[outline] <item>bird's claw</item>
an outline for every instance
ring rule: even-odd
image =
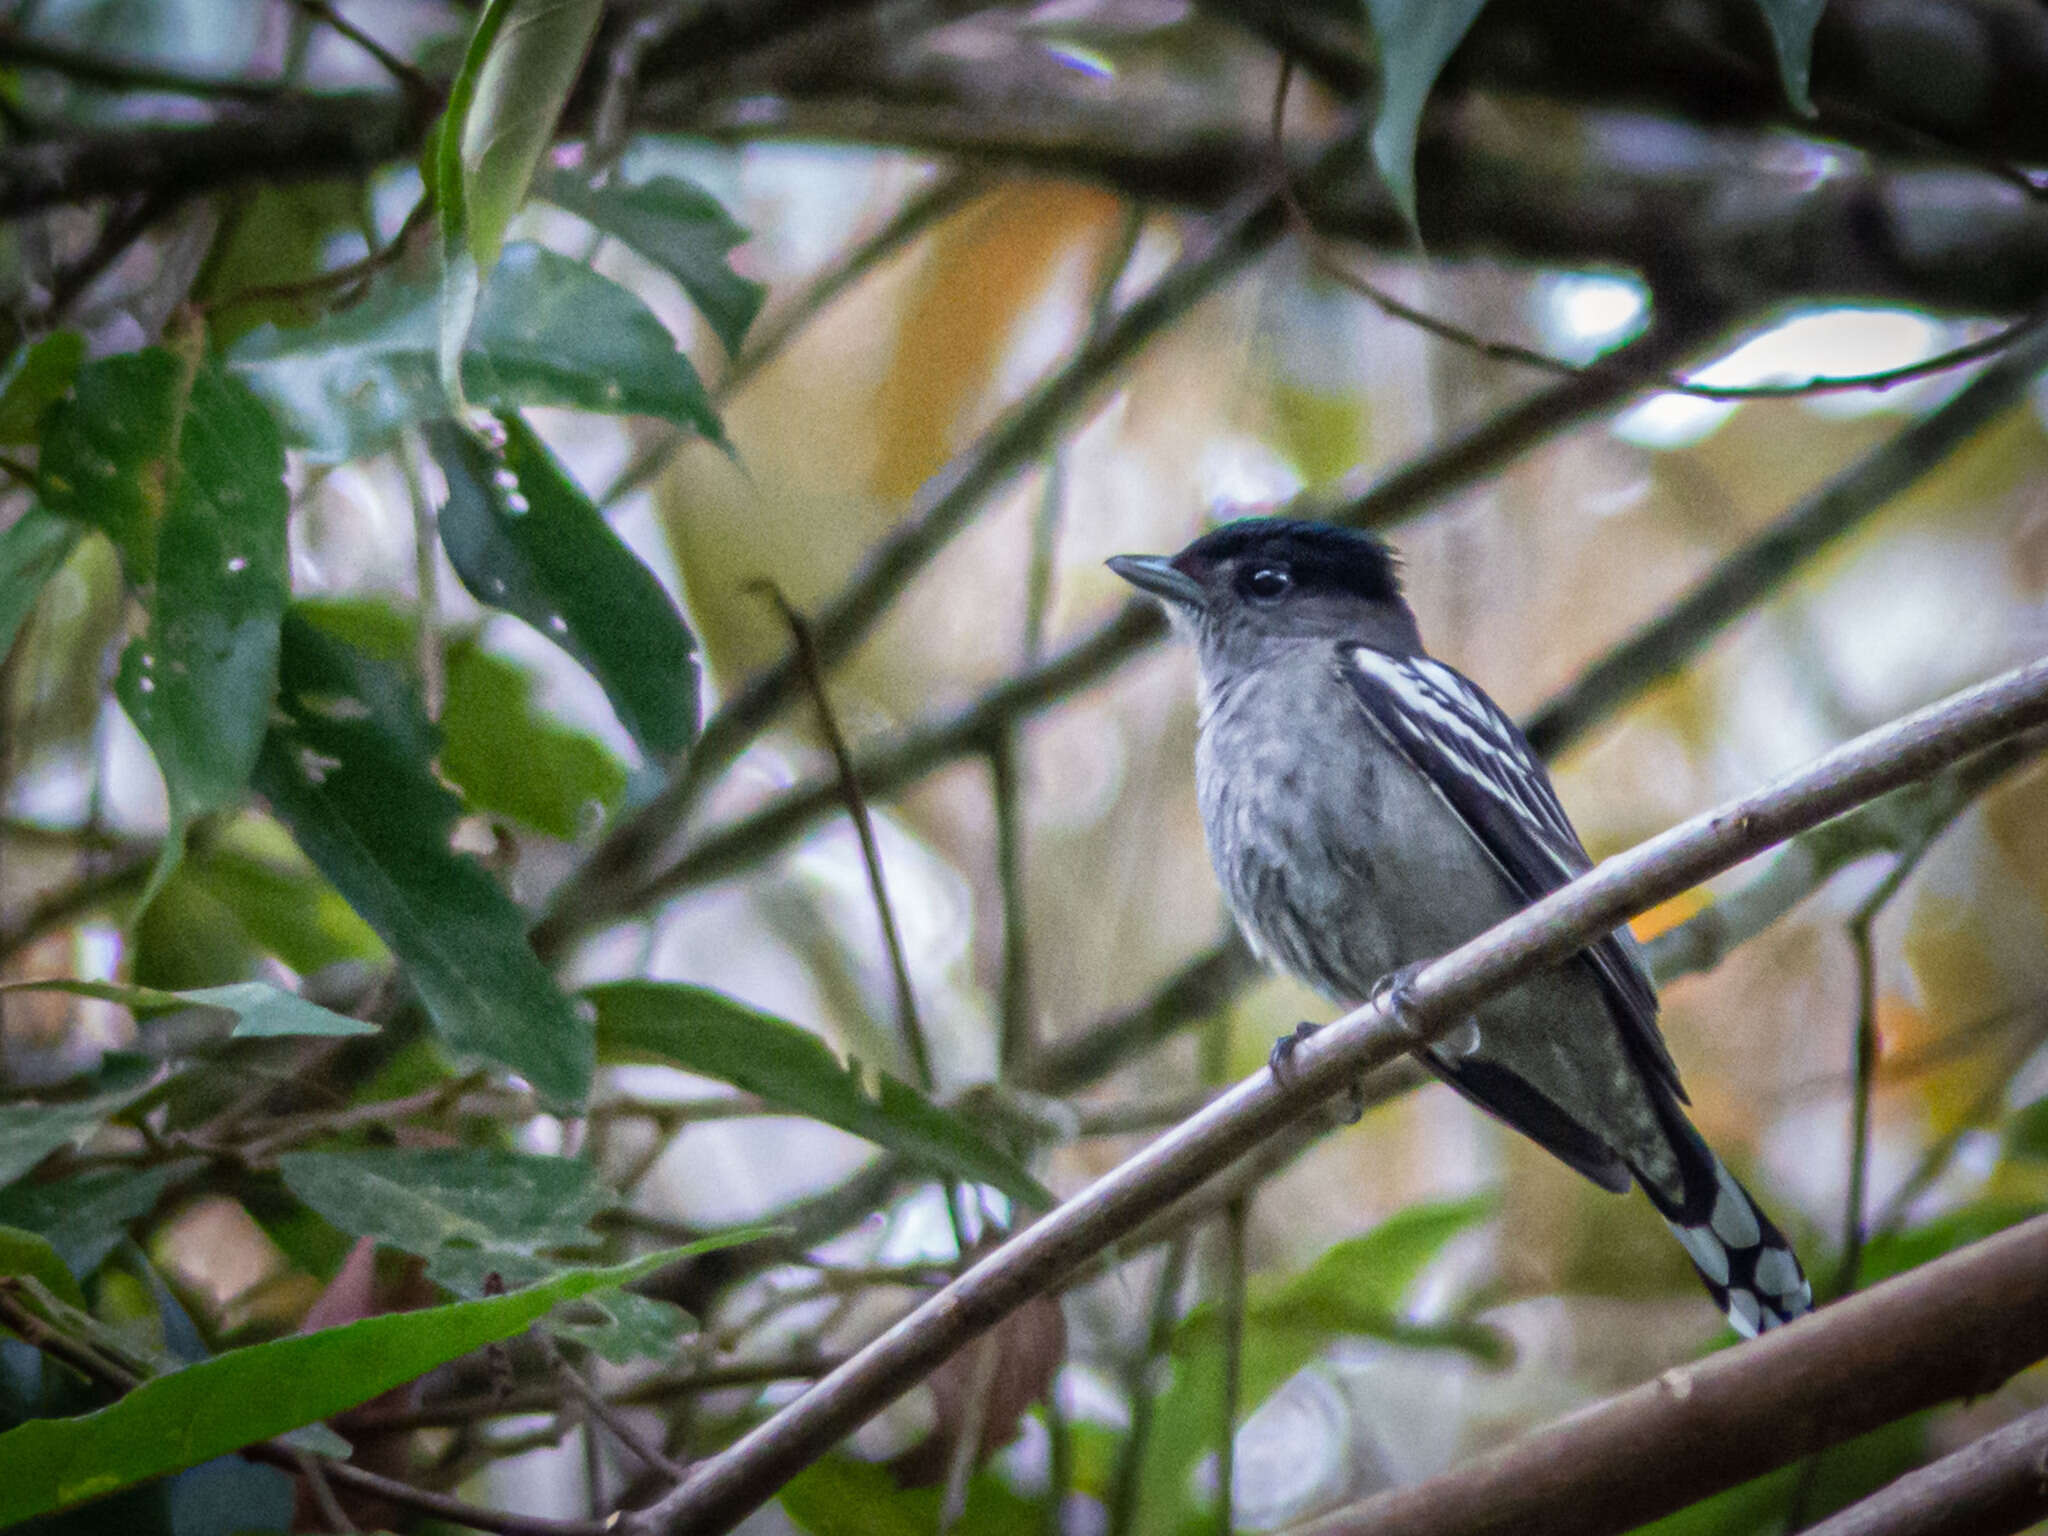
[[[1369,1004],[1380,1009],[1393,1025],[1408,1035],[1419,1038],[1420,1031],[1414,1016],[1414,983],[1423,966],[1418,963],[1398,968],[1380,977],[1371,988],[1367,1000]]]
[[[1304,1020],[1292,1031],[1277,1040],[1269,1053],[1268,1066],[1275,1080],[1284,1088],[1294,1086],[1293,1054],[1301,1043],[1319,1030],[1321,1026]],[[1349,1112],[1345,1118],[1344,1124],[1355,1124],[1362,1118],[1365,1106],[1363,1079],[1355,1077],[1349,1085]]]

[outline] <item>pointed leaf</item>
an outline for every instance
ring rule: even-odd
[[[0,1435],[0,1464],[10,1471],[0,1482],[0,1526],[69,1506],[331,1417],[476,1349],[521,1333],[561,1301],[627,1283],[693,1250],[695,1245],[612,1268],[572,1270],[513,1294],[363,1319],[343,1326],[240,1348],[148,1381],[109,1407],[76,1418],[32,1420]]]
[[[766,287],[733,271],[728,252],[748,238],[748,231],[734,221],[719,202],[701,187],[677,177],[661,176],[633,185],[615,179],[595,188],[586,178],[558,167],[544,167],[534,181],[534,192],[616,239],[676,279],[731,354],[737,353],[766,296]]]
[[[0,1106],[0,1187],[5,1187],[35,1168],[46,1156],[113,1115],[142,1094],[150,1079],[148,1065],[130,1057],[102,1070],[103,1090],[86,1098],[48,1104],[16,1103]]]
[[[0,535],[0,662],[5,660],[21,627],[34,608],[44,586],[66,560],[82,535],[81,527],[38,504],[34,504]]]
[[[1788,101],[1800,115],[1811,116],[1815,113],[1810,94],[1810,78],[1813,37],[1827,0],[1756,0],[1768,24],[1780,77]]]
[[[697,721],[697,663],[694,638],[659,580],[624,544],[522,419],[510,415],[499,418],[505,441],[501,452],[450,421],[430,425],[427,438],[448,483],[448,498],[439,515],[440,538],[465,586],[478,600],[517,615],[572,656],[603,686],[621,722],[652,759],[663,759],[684,750],[693,740]]]
[[[552,1105],[579,1105],[588,1090],[594,1060],[590,1025],[575,1012],[525,942],[523,916],[481,864],[449,846],[460,804],[433,774],[434,734],[398,670],[367,657],[294,612],[285,621],[280,721],[266,739],[254,781],[307,855],[397,956],[439,1034],[455,1051],[486,1057],[523,1076]]]
[[[658,318],[633,294],[574,260],[526,243],[508,247],[482,293],[464,356],[463,380],[468,399],[499,410],[544,405],[659,417],[723,442],[715,411],[693,366]],[[448,415],[447,400],[436,379],[439,295],[435,284],[392,280],[378,284],[364,301],[303,328],[258,327],[229,349],[225,362],[273,409],[289,441],[330,462],[386,448],[403,427]]]
[[[553,137],[559,116],[580,72],[602,14],[602,0],[511,0],[498,24],[491,27],[471,99],[462,118],[459,148],[464,226],[468,247],[481,270],[489,270],[498,257],[504,230],[525,199],[536,166]],[[477,39],[486,38],[485,25],[479,24]]]
[[[1438,75],[1485,5],[1485,0],[1364,0],[1378,46],[1380,65],[1378,103],[1370,141],[1376,165],[1411,227],[1416,225],[1414,161],[1421,114]]]
[[[93,1274],[126,1233],[128,1224],[150,1213],[168,1187],[204,1165],[196,1158],[145,1169],[108,1168],[46,1183],[20,1183],[0,1192],[0,1223],[46,1237],[71,1274],[83,1280]]]
[[[377,1025],[329,1010],[268,983],[252,981],[213,987],[172,990],[61,978],[46,978],[0,985],[0,993],[54,991],[120,1003],[143,1017],[194,1008],[218,1010],[236,1017],[233,1037],[312,1036],[354,1036],[378,1033]]]
[[[1046,1210],[1057,1202],[1014,1156],[984,1136],[977,1127],[887,1074],[862,1072],[843,1062],[816,1036],[788,1022],[757,1011],[709,989],[670,983],[626,981],[601,985],[584,993],[597,1007],[599,1040],[607,1055],[660,1060],[737,1087],[945,1171],[998,1187],[1018,1201]]]

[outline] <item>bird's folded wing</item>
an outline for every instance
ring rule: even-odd
[[[1544,770],[1519,728],[1475,685],[1452,668],[1425,656],[1390,654],[1355,642],[1338,647],[1338,669],[1372,722],[1467,827],[1525,901],[1532,902],[1568,883],[1592,866]],[[1682,1101],[1684,1097],[1675,1066],[1657,1028],[1655,992],[1632,947],[1613,933],[1585,950],[1628,1037]]]

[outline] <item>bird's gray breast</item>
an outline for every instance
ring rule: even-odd
[[[1516,905],[1484,852],[1438,796],[1375,730],[1331,664],[1327,646],[1317,646],[1244,674],[1213,691],[1197,747],[1197,790],[1211,857],[1230,906],[1255,949],[1336,1000],[1359,1000],[1380,976],[1400,965],[1442,953],[1505,915]]]

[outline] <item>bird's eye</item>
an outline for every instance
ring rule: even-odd
[[[1245,595],[1254,600],[1267,603],[1278,601],[1290,591],[1293,583],[1290,572],[1283,566],[1261,566],[1253,569],[1242,579],[1241,588]]]

